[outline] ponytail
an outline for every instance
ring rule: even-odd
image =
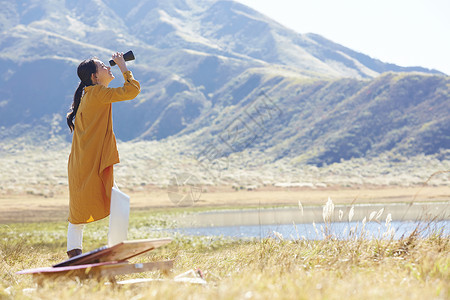
[[[71,133],[75,130],[74,120],[80,104],[83,93],[84,87],[93,85],[91,75],[97,73],[97,66],[93,58],[89,60],[84,60],[78,67],[77,72],[78,76],[81,80],[75,92],[72,105],[70,110],[66,117],[67,121],[67,124],[69,128]]]
[[[85,84],[82,82],[80,82],[75,92],[74,97],[73,103],[72,103],[70,112],[67,115],[67,123],[69,127],[71,134],[74,130],[74,126],[75,128],[73,121],[76,115],[81,99],[83,91]]]

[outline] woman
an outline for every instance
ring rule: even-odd
[[[82,232],[85,224],[102,219],[108,216],[110,212],[110,205],[111,191],[114,182],[113,173],[113,164],[120,163],[112,123],[112,110],[111,103],[121,101],[134,99],[140,93],[140,83],[133,78],[132,72],[128,70],[122,53],[116,53],[111,56],[120,69],[125,79],[124,86],[117,88],[108,88],[109,84],[114,77],[109,67],[99,60],[95,58],[81,62],[77,70],[78,76],[81,80],[75,93],[71,110],[67,116],[67,123],[73,135],[71,152],[68,163],[68,171],[70,202],[69,222],[67,240],[67,253],[70,258],[82,253]]]

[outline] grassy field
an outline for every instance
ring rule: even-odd
[[[76,279],[48,280],[38,287],[29,275],[17,275],[16,272],[24,269],[48,266],[66,259],[65,247],[68,205],[67,184],[67,168],[68,146],[32,148],[0,145],[0,172],[0,299],[83,299],[96,297],[105,299],[355,299],[450,299],[450,237],[437,232],[426,238],[419,237],[421,230],[399,240],[391,240],[388,235],[376,240],[370,240],[359,234],[347,240],[335,240],[332,235],[322,240],[286,240],[274,233],[272,238],[260,240],[236,240],[218,237],[194,237],[164,232],[160,229],[177,226],[175,221],[186,213],[209,209],[277,206],[320,205],[331,195],[336,204],[437,202],[450,202],[450,160],[442,160],[429,156],[420,156],[408,159],[397,157],[385,157],[369,160],[357,159],[319,168],[312,166],[293,166],[289,160],[270,163],[263,159],[250,153],[230,157],[230,166],[213,181],[196,162],[180,155],[176,144],[168,140],[167,145],[145,142],[119,144],[122,162],[115,169],[115,176],[120,187],[131,196],[131,213],[128,239],[154,238],[170,236],[174,239],[168,246],[132,259],[135,263],[168,259],[175,259],[174,268],[169,276],[154,272],[119,277],[118,280],[140,277],[154,278],[154,282],[133,285],[115,286],[94,280],[81,281]],[[181,209],[167,196],[175,174],[188,173],[197,177],[202,193],[195,203]],[[93,250],[106,244],[108,221],[104,220],[88,225],[84,233],[84,251]],[[196,269],[202,269],[207,285],[185,284],[173,281],[174,276]],[[186,193],[190,186],[180,187],[180,193]]]
[[[180,154],[184,149],[174,141],[163,142],[151,142],[147,141],[123,143],[118,144],[121,162],[114,167],[115,178],[120,188],[125,188],[128,193],[143,193],[155,187],[165,189],[172,185],[174,177],[183,174],[191,174],[202,189],[209,191],[222,186],[233,187],[239,190],[262,190],[275,187],[317,189],[329,188],[352,189],[375,187],[405,188],[422,186],[426,183],[429,187],[447,187],[450,179],[450,159],[441,160],[436,156],[421,155],[409,158],[387,154],[373,159],[354,159],[337,163],[319,168],[313,165],[295,164],[288,159],[270,160],[262,153],[252,153],[245,151],[243,153],[230,155],[228,165],[222,169],[211,171],[214,166],[200,165],[198,161],[186,154]],[[58,197],[62,191],[67,191],[67,162],[70,151],[70,144],[64,143],[51,146],[20,143],[17,145],[0,141],[0,169],[5,171],[0,173],[0,196],[21,195],[41,196],[49,198]]]
[[[81,281],[74,279],[48,280],[38,287],[29,275],[15,275],[18,270],[52,265],[65,259],[66,222],[14,223],[0,225],[0,299],[84,299],[88,298],[115,299],[362,299],[450,299],[450,238],[437,232],[427,238],[419,237],[420,230],[400,240],[392,240],[388,237],[376,240],[366,240],[360,234],[347,240],[338,240],[331,238],[316,241],[296,240],[285,240],[275,234],[271,239],[239,241],[217,237],[193,237],[164,232],[158,229],[174,227],[173,219],[186,209],[133,211],[130,222],[129,239],[152,238],[171,236],[175,240],[167,246],[132,259],[135,263],[175,258],[174,268],[168,277],[155,271],[134,275],[119,276],[118,280],[147,277],[161,280],[139,284],[120,286],[112,286],[96,280]],[[91,250],[106,244],[107,219],[88,225],[85,231],[84,250]],[[198,268],[202,271],[207,284],[202,285],[174,282],[173,276]]]

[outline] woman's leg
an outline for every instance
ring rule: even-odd
[[[67,236],[67,253],[69,257],[70,258],[81,254],[82,252],[82,247],[83,231],[85,224],[73,224],[69,222]]]

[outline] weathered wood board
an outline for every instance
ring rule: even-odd
[[[123,261],[165,245],[173,240],[169,238],[164,238],[160,239],[149,239],[125,241],[110,247],[105,246],[72,258],[57,264],[53,265],[53,267],[58,267],[91,264],[110,261]]]
[[[17,274],[31,274],[37,277],[53,277],[64,276],[69,277],[76,276],[82,278],[88,278],[95,277],[100,278],[105,276],[110,277],[117,275],[145,272],[152,270],[159,270],[167,272],[173,267],[173,260],[133,264],[128,263],[126,260],[165,245],[173,241],[169,238],[163,238],[161,239],[149,239],[125,241],[110,247],[105,246],[72,258],[49,267],[29,269],[17,272]]]
[[[16,273],[18,274],[30,274],[39,279],[48,278],[53,278],[63,276],[70,278],[71,277],[79,277],[80,279],[93,278],[110,278],[116,275],[120,275],[145,272],[147,271],[158,270],[168,273],[173,266],[173,260],[166,261],[162,261],[143,263],[131,264],[127,262],[105,262],[93,264],[58,267],[47,267],[24,270]]]

